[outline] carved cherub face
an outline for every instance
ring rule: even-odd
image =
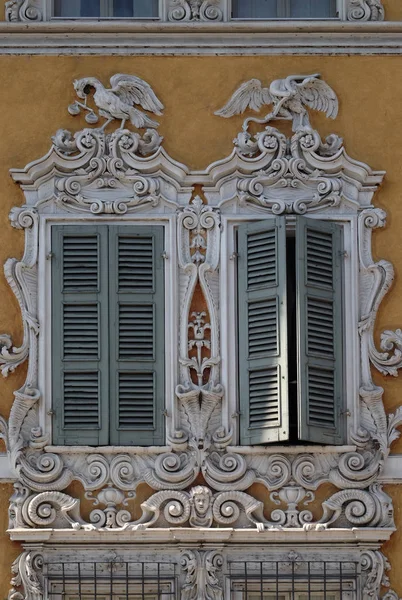
[[[210,506],[211,502],[212,495],[210,490],[206,487],[202,486],[197,486],[190,491],[191,496],[191,500],[197,513],[202,516],[206,514]]]

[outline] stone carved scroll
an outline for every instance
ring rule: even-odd
[[[39,551],[25,551],[14,561],[11,570],[14,575],[11,581],[12,588],[9,593],[8,600],[42,600],[44,591],[43,586],[42,574],[43,558]]]
[[[5,4],[5,15],[6,21],[14,22],[21,21],[31,22],[40,21],[43,19],[43,0],[7,0]]]
[[[347,19],[350,21],[383,21],[385,17],[384,7],[381,0],[349,0],[347,11]]]
[[[206,22],[211,21],[222,21],[223,19],[222,0],[167,0],[169,4],[167,17],[169,21],[177,22],[186,21],[202,21]]]

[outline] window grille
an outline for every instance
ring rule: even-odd
[[[110,561],[108,562],[69,562],[47,563],[44,568],[44,575],[47,582],[47,594],[48,600],[178,600],[177,573],[178,569],[176,563],[160,562],[128,562]]]
[[[290,560],[288,561],[237,561],[229,562],[230,600],[356,600],[357,596],[360,568],[357,562],[304,561]]]

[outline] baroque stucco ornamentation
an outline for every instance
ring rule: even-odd
[[[378,536],[393,530],[391,501],[376,483],[400,423],[400,411],[387,418],[382,403],[382,390],[371,383],[370,361],[388,370],[400,368],[399,346],[389,347],[398,334],[386,333],[386,356],[376,352],[372,336],[374,321],[381,300],[393,279],[392,270],[371,257],[371,232],[385,220],[372,206],[372,197],[384,175],[347,156],[341,139],[333,134],[323,143],[318,133],[306,125],[306,116],[302,111],[304,126],[289,139],[271,125],[255,136],[243,130],[231,155],[200,172],[192,171],[168,157],[154,128],[143,136],[122,128],[110,134],[92,127],[74,134],[59,130],[47,156],[12,174],[26,194],[26,206],[12,212],[12,222],[25,230],[26,250],[22,260],[13,262],[10,280],[20,301],[25,333],[22,351],[14,350],[10,339],[1,336],[6,372],[29,358],[28,379],[16,398],[7,429],[1,424],[18,481],[10,505],[10,529],[17,537],[25,529],[37,536],[44,527],[61,535],[97,535],[112,541],[117,530],[123,536],[133,530],[144,540],[153,530],[188,529],[194,537],[201,528],[205,535],[218,535],[223,528],[245,535],[242,529],[252,529],[262,538],[270,527],[291,536],[300,530],[307,539],[331,533],[331,529],[378,531]],[[38,341],[44,329],[37,306],[37,266],[46,271],[46,253],[38,231],[48,218],[79,222],[88,217],[99,222],[104,219],[170,219],[175,240],[165,261],[179,283],[179,306],[172,305],[180,334],[174,340],[177,361],[169,363],[169,371],[175,374],[167,404],[168,446],[160,448],[55,448],[50,445],[50,427],[44,415],[51,407],[49,393],[38,371]],[[293,453],[282,446],[277,452],[231,446],[236,430],[233,382],[237,376],[223,372],[237,361],[227,352],[228,338],[221,335],[228,306],[222,308],[222,288],[231,286],[226,274],[231,262],[227,256],[223,269],[220,262],[230,221],[287,213],[292,216],[311,212],[354,224],[349,247],[358,249],[359,281],[356,285],[352,277],[346,282],[360,295],[353,348],[362,342],[354,379],[360,382],[360,405],[351,407],[353,420],[347,448],[319,448]],[[183,593],[188,599],[207,593],[218,599],[223,590],[213,562],[204,552],[191,547]],[[88,523],[80,517],[78,501],[64,492],[73,480],[82,483],[88,500],[98,493]],[[156,491],[143,505],[143,516],[135,522],[126,504],[143,481]],[[322,517],[314,522],[308,503],[318,487],[327,481],[338,490],[324,501]],[[245,492],[254,482],[264,485],[278,504],[264,519],[260,503]],[[204,315],[192,306],[194,294],[199,285],[205,301]],[[194,194],[194,185],[201,185],[207,204]],[[207,485],[191,488],[200,474]]]
[[[42,554],[38,551],[25,551],[13,562],[12,569],[14,576],[11,581],[12,588],[9,593],[8,600],[42,600],[44,591],[43,588],[42,576],[43,560]]]
[[[221,0],[169,0],[168,17],[168,21],[223,21],[223,13]]]
[[[338,111],[338,100],[335,93],[326,82],[320,79],[319,73],[308,76],[292,75],[282,79],[272,81],[269,87],[263,88],[261,82],[255,78],[245,82],[237,89],[224,107],[214,114],[225,118],[229,118],[237,114],[242,114],[249,108],[258,111],[263,106],[272,104],[274,110],[261,119],[250,117],[243,122],[243,131],[247,132],[250,123],[266,124],[274,120],[288,120],[292,122],[293,132],[302,129],[311,129],[307,107],[324,112],[328,118],[336,118]]]
[[[5,4],[5,13],[6,21],[14,22],[19,21],[25,21],[29,22],[34,21],[41,21],[43,18],[43,0],[7,0]]]
[[[220,579],[220,575],[223,564],[223,558],[221,553],[216,550],[184,550],[181,556],[181,565],[186,574],[185,581],[181,593],[181,600],[197,600],[203,598],[210,600],[223,600],[223,588]]]
[[[381,0],[349,0],[349,4],[347,10],[347,19],[350,21],[383,21],[385,17],[384,7]]]
[[[139,105],[144,109],[157,115],[161,115],[164,107],[155,94],[149,84],[137,76],[122,74],[116,74],[110,78],[111,88],[107,90],[99,80],[93,77],[88,77],[74,81],[74,88],[79,99],[84,100],[84,104],[78,100],[68,107],[69,113],[74,116],[80,114],[82,110],[87,112],[85,119],[90,124],[97,123],[99,119],[93,109],[87,105],[89,94],[94,90],[93,100],[99,111],[99,115],[106,119],[105,123],[101,126],[101,130],[105,129],[109,123],[116,119],[121,120],[120,129],[124,129],[127,120],[137,128],[156,128],[160,124],[134,106]]]

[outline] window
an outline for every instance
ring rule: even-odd
[[[284,441],[342,444],[343,440],[343,424],[342,407],[343,391],[342,364],[343,360],[342,337],[342,226],[334,223],[298,217],[293,231],[288,230],[285,216],[269,220],[240,224],[238,229],[238,347],[241,444],[245,445]]]
[[[312,561],[249,561],[245,562],[237,561],[229,562],[231,600],[271,600],[355,600],[358,588],[359,564],[352,562],[310,560]]]
[[[164,241],[163,226],[89,225],[56,225],[52,227],[52,370],[54,443],[64,445],[150,445],[163,443],[164,371]]]
[[[247,19],[298,18],[304,19],[319,18],[335,18],[337,15],[337,4],[336,0],[233,0],[232,5],[232,18]]]
[[[158,16],[158,0],[54,0],[54,16],[68,18],[90,17],[95,18],[105,17],[124,18],[150,18]]]
[[[51,600],[124,600],[174,600],[177,596],[177,567],[176,563],[160,562],[153,562],[149,560],[145,562],[127,562],[123,561],[109,562],[86,562],[46,563],[45,568],[48,581],[48,592],[47,597]]]

